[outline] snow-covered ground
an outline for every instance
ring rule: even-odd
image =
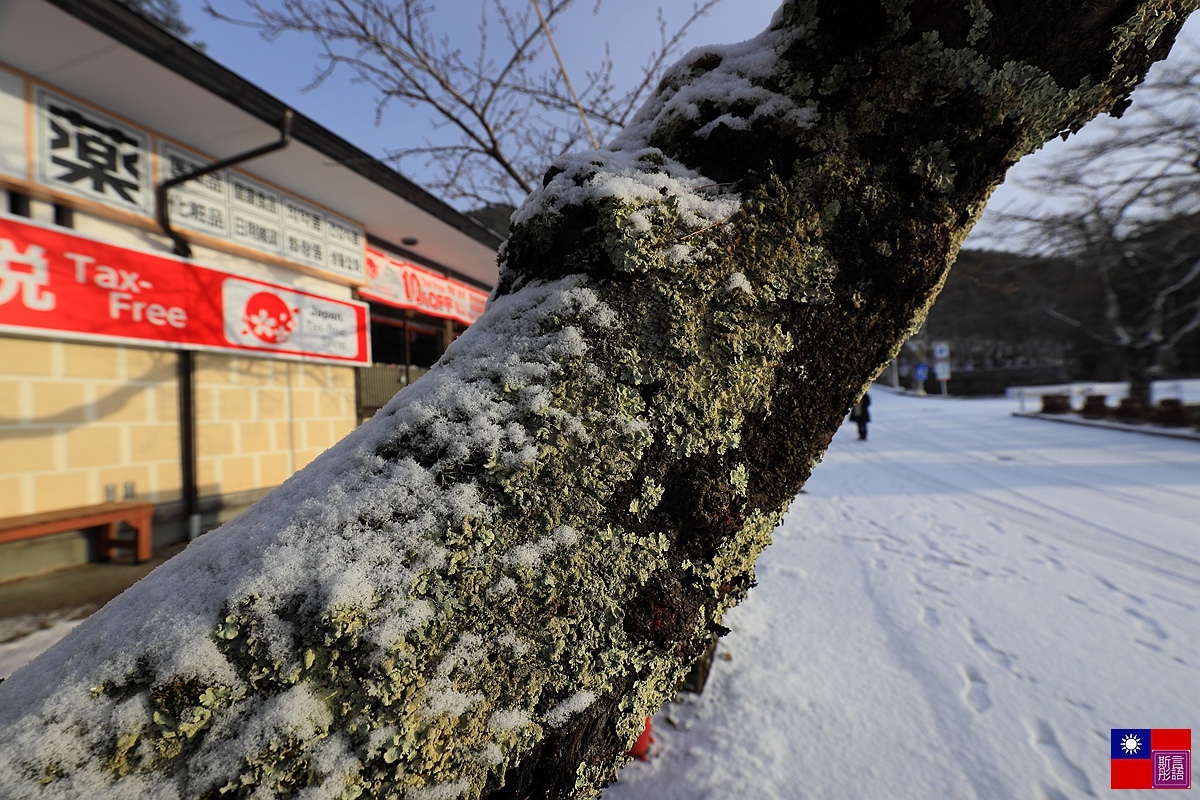
[[[1072,399],[1072,404],[1076,411],[1082,408],[1084,398],[1090,395],[1106,395],[1107,406],[1114,409],[1122,398],[1128,396],[1129,384],[1125,382],[1076,382],[1066,384],[1010,387],[1005,394],[1017,400],[1021,411],[1035,412],[1039,410],[1042,396],[1049,394],[1068,394]],[[1188,404],[1200,403],[1200,379],[1155,381],[1151,383],[1151,402],[1156,403],[1165,398],[1179,399]]]
[[[1012,418],[1017,401],[902,397],[876,390],[869,442],[858,442],[850,425],[841,431],[759,563],[759,585],[725,622],[733,631],[722,640],[705,693],[670,704],[656,717],[653,759],[626,767],[604,800],[864,798],[1034,798],[1052,800],[1107,794],[1110,727],[1200,727],[1200,443]],[[50,645],[73,621],[0,647],[0,676]]]
[[[669,705],[655,718],[653,758],[627,766],[604,800],[855,798],[1035,798],[1055,800],[1108,795],[1111,727],[1200,727],[1200,443],[1012,418],[1016,401],[919,398],[874,391],[869,442],[858,442],[851,425],[841,430],[758,565],[759,585],[725,620],[733,632],[722,640],[705,693]]]

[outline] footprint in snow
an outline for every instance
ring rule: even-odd
[[[1045,556],[1041,562],[1059,572],[1065,572],[1067,569],[1066,565],[1059,559],[1052,556]]]
[[[1068,796],[1056,788],[1047,786],[1043,784],[1039,788],[1041,800],[1071,800]]]
[[[1140,627],[1146,632],[1163,641],[1169,640],[1169,636],[1155,620],[1130,607],[1125,607],[1123,610],[1129,615],[1137,620]]]
[[[987,711],[993,705],[989,695],[987,682],[976,668],[964,665],[960,667],[966,682],[962,696],[963,701],[975,712],[981,714]]]
[[[1090,712],[1095,712],[1095,707],[1085,701],[1074,699],[1069,697],[1065,697],[1064,700],[1069,704],[1077,708]]]
[[[914,591],[918,594],[924,594],[920,589],[924,589],[947,597],[951,596],[951,592],[933,583],[917,572],[913,572],[910,577],[911,581],[922,588]]]
[[[1199,607],[1180,600],[1176,598],[1156,593],[1152,593],[1152,597],[1157,600],[1163,601],[1172,605],[1194,612],[1200,609]]]
[[[921,609],[920,620],[931,628],[938,628],[941,623],[940,615],[937,610],[931,607],[926,606]]]
[[[1030,736],[1030,743],[1040,754],[1054,776],[1088,796],[1096,796],[1084,772],[1066,756],[1051,725],[1043,719],[1030,720],[1026,719],[1025,724]]]
[[[993,646],[976,626],[973,619],[967,636],[970,640],[983,655],[1016,675],[1020,675],[1014,663],[1015,659],[1013,655]]]
[[[1128,600],[1139,605],[1145,605],[1145,601],[1141,598],[1122,589],[1102,576],[1096,574],[1095,578],[1108,590],[1128,599]]]

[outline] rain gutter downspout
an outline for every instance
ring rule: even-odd
[[[200,535],[201,521],[199,502],[194,391],[195,355],[192,350],[179,350],[177,365],[177,375],[179,396],[181,487],[184,517],[187,525],[186,535],[188,542]],[[284,114],[279,140],[272,143],[171,178],[158,184],[155,190],[158,221],[163,231],[174,243],[174,252],[181,257],[191,259],[192,253],[189,243],[171,226],[167,192],[177,185],[284,148],[290,143],[293,111],[288,109]]]
[[[290,108],[285,111],[278,141],[222,160],[209,165],[171,178],[158,184],[155,190],[157,213],[157,219],[164,233],[172,239],[175,245],[174,252],[184,258],[192,258],[191,249],[186,240],[172,227],[169,216],[168,191],[176,186],[203,176],[284,148],[291,142],[291,130],[294,113]]]

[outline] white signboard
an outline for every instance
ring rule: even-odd
[[[28,179],[25,86],[25,81],[19,76],[0,68],[0,173],[22,179]]]
[[[361,226],[341,218],[233,170],[221,170],[180,184],[170,190],[169,197],[172,224],[181,228],[216,236],[262,252],[268,253],[355,281],[363,281],[365,236]],[[165,142],[159,147],[163,180],[194,171],[212,163],[210,159]]]
[[[277,256],[353,282],[364,282],[366,234],[362,226],[328,212],[231,168],[184,181],[169,192],[168,209],[171,225]],[[156,216],[152,159],[154,138],[151,133],[69,99],[46,87],[34,86],[35,181],[47,187],[149,217]],[[0,173],[25,177],[25,80],[0,70]],[[186,175],[213,163],[213,159],[160,139],[157,144],[159,182]]]
[[[37,180],[47,186],[112,206],[147,215],[153,212],[153,195],[149,162],[150,134],[39,87],[36,92],[37,123],[36,128],[36,154]]]
[[[309,294],[230,276],[224,279],[222,286],[225,337],[231,345],[290,352],[298,351],[318,356],[352,359],[361,351],[358,307],[343,301],[329,300]]]
[[[229,217],[229,187],[224,171],[201,176],[176,186],[168,194],[169,217],[173,226],[189,229],[222,238],[230,238]],[[207,165],[206,161],[182,149],[163,142],[160,148],[160,160],[163,180],[171,179],[200,169]]]
[[[457,320],[467,325],[474,323],[482,314],[486,306],[488,293],[408,262],[399,261],[373,248],[368,248],[368,284],[359,290],[360,296],[399,308],[412,309],[434,316]]]

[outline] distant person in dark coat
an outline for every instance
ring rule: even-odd
[[[852,408],[850,412],[849,419],[857,424],[858,432],[858,440],[867,440],[867,425],[870,420],[870,415],[869,410],[870,400],[869,393],[864,393],[861,399]]]

